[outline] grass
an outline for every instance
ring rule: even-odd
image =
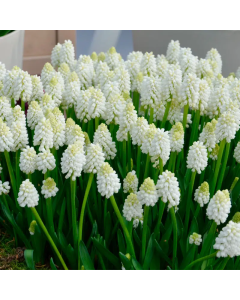
[[[0,228],[0,270],[26,270],[28,269],[24,258],[24,251],[25,249],[21,247],[15,247],[15,242],[14,238],[12,238],[3,230],[5,229]],[[50,269],[50,265],[44,265],[36,264],[35,267],[38,270],[46,270]]]

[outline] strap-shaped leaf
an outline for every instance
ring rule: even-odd
[[[80,256],[85,269],[88,270],[94,270],[94,265],[89,254],[87,249],[83,241],[80,241],[79,250]]]
[[[24,252],[24,256],[28,269],[33,270],[35,270],[35,265],[34,261],[33,254],[34,251],[31,249],[26,249]]]

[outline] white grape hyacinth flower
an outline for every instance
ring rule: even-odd
[[[178,123],[174,124],[169,132],[170,143],[170,147],[172,152],[176,152],[180,153],[183,148],[184,144],[184,132],[183,127],[181,122],[176,122]]]
[[[44,196],[45,199],[53,197],[55,197],[59,189],[57,187],[55,182],[53,178],[49,177],[45,180],[43,180],[43,183],[41,188],[41,192]]]
[[[194,196],[194,200],[202,207],[209,202],[210,198],[209,188],[209,184],[205,181],[195,190]]]
[[[45,92],[51,96],[56,104],[56,106],[59,106],[61,104],[64,88],[64,80],[61,74],[56,72],[50,79],[49,82],[47,82],[45,90]]]
[[[219,75],[217,74],[222,73],[222,61],[221,56],[217,50],[217,49],[212,48],[212,49],[207,52],[206,59],[210,59],[210,61],[216,62],[217,66],[215,71],[215,75]]]
[[[120,141],[128,140],[128,133],[130,133],[134,124],[136,123],[137,119],[137,113],[135,109],[133,104],[131,102],[127,102],[123,110],[122,114],[120,118],[120,124],[119,128],[117,132],[117,140]]]
[[[157,193],[158,193],[158,197],[162,198],[163,203],[168,203],[168,210],[169,208],[178,206],[180,201],[180,195],[179,184],[177,179],[172,172],[171,172],[167,170],[166,171],[161,174],[163,175],[160,175],[156,185]]]
[[[138,199],[136,194],[132,193],[131,194],[127,196],[127,198],[124,203],[123,210],[123,215],[128,222],[132,221],[132,219],[141,218],[143,214],[143,211],[142,206]]]
[[[194,244],[198,246],[201,244],[202,240],[202,236],[199,234],[194,232],[193,234],[189,236],[189,242],[190,244]]]
[[[139,191],[137,192],[137,196],[139,200],[142,205],[150,206],[154,206],[157,202],[158,201],[158,197],[156,187],[153,180],[149,177],[147,178],[146,178],[140,187]]]
[[[11,71],[7,71],[3,79],[3,95],[10,98],[10,99],[14,99],[14,86],[19,74],[20,71],[21,73],[21,69],[19,67],[15,66]],[[19,100],[18,98],[17,100]],[[15,102],[16,104],[16,101]]]
[[[180,51],[178,60],[183,74],[183,76],[185,76],[189,73],[195,74],[198,62],[198,57],[197,57],[192,54],[192,50],[189,48],[181,48]]]
[[[87,148],[86,153],[87,151],[86,158],[86,163],[84,167],[84,171],[87,173],[97,173],[100,169],[103,164],[105,159],[104,154],[100,145],[91,143]]]
[[[105,61],[108,65],[111,70],[114,70],[121,64],[120,55],[121,54],[117,53],[115,47],[112,47],[106,52]]]
[[[226,256],[232,257],[239,256],[240,254],[240,232],[239,213],[236,213],[233,218],[220,232],[218,236],[215,241],[215,243],[213,247],[214,249],[218,250],[217,255],[217,257],[228,257]]]
[[[199,89],[200,79],[194,74],[188,73],[185,77],[182,84],[179,92],[180,96],[180,98],[179,103],[181,107],[183,107],[188,104],[191,109],[199,109]]]
[[[56,104],[52,96],[47,93],[45,93],[40,100],[39,104],[43,112],[43,114],[47,114],[45,113],[49,110],[53,110],[56,106]]]
[[[56,74],[56,72],[51,64],[47,62],[44,66],[41,72],[41,79],[44,89],[46,89],[46,87],[51,78]]]
[[[187,168],[192,170],[192,172],[197,172],[199,175],[207,166],[208,158],[207,154],[207,150],[203,143],[198,141],[199,142],[194,142],[192,146],[190,146],[189,151],[187,157]]]
[[[219,225],[227,220],[228,215],[230,212],[231,206],[231,202],[229,192],[230,191],[226,190],[220,191],[219,189],[210,201],[208,205],[206,213],[207,213],[207,217],[211,220],[213,220]]]
[[[236,133],[239,129],[240,124],[240,120],[235,119],[235,118],[232,112],[228,111],[227,111],[220,115],[219,119],[218,117],[218,122],[216,126],[216,130],[215,132],[217,143],[223,140],[225,138],[228,143],[232,142],[230,141],[235,138]]]
[[[156,65],[157,69],[156,75],[161,78],[164,78],[165,73],[169,65],[168,61],[164,55],[157,55],[156,61]]]
[[[113,197],[113,194],[118,192],[121,186],[120,181],[117,174],[107,162],[104,162],[101,166],[97,174],[97,185],[98,191],[101,195],[102,196],[107,198],[108,200],[112,195]]]
[[[111,134],[107,127],[103,122],[102,124],[100,124],[94,134],[93,141],[94,144],[98,144],[97,143],[102,147],[102,150],[107,160],[114,159],[116,155],[117,151],[115,143],[112,140]]]
[[[78,141],[73,144],[69,145],[66,150],[65,150],[61,159],[61,166],[62,172],[63,174],[67,173],[65,177],[66,179],[70,177],[72,181],[75,181],[77,177],[80,177],[84,166],[86,161],[83,145],[80,141]]]
[[[4,182],[4,184],[0,179],[0,196],[3,194],[8,194],[10,190],[10,186],[8,181]]]
[[[138,117],[136,123],[133,124],[131,131],[132,144],[135,145],[141,146],[143,142],[146,132],[149,127],[147,120],[143,117]]]
[[[4,152],[5,150],[9,152],[12,149],[13,145],[13,137],[12,133],[10,129],[6,124],[7,123],[3,122],[2,118],[0,118],[0,152]]]
[[[51,63],[53,67],[57,69],[60,65],[60,54],[62,46],[59,42],[57,45],[55,45],[51,53]]]
[[[75,106],[76,111],[76,115],[78,119],[82,122],[84,121],[86,123],[91,119],[88,112],[88,106],[91,96],[91,90],[89,89],[85,90],[81,90],[77,99],[76,108]]]
[[[162,99],[165,103],[171,101],[172,98],[178,99],[179,97],[179,91],[182,84],[182,73],[180,68],[179,65],[169,65],[162,80],[162,88],[161,86],[162,92]]]
[[[219,147],[220,148],[218,144],[217,143],[211,152],[209,156],[212,160],[217,160],[219,151]]]
[[[128,72],[125,68],[121,66],[114,71],[115,75],[114,76],[113,81],[117,81],[119,86],[120,93],[122,93],[127,92],[129,95],[131,85],[130,78],[130,76]]]
[[[203,115],[207,113],[207,110],[209,103],[210,96],[211,90],[208,83],[205,79],[201,79],[199,83],[199,105],[200,115]]]
[[[24,180],[20,186],[20,187],[17,200],[21,208],[26,206],[29,207],[34,207],[38,205],[39,197],[39,195],[36,189],[33,184],[29,181],[29,179]]]
[[[15,81],[14,84],[13,91],[14,89],[13,97],[15,101],[17,101],[21,98],[22,101],[25,102],[29,102],[31,101],[32,91],[32,82],[31,77],[28,73],[21,70],[18,74],[18,76]]]
[[[43,94],[43,87],[40,77],[36,75],[32,75],[34,76],[31,76],[32,86],[32,93],[30,101],[35,101],[39,100],[38,101],[42,98]]]
[[[176,41],[171,40],[171,41],[168,45],[166,56],[167,59],[170,64],[174,64],[178,63],[178,61],[180,50],[180,44],[178,40]]]
[[[13,135],[13,142],[12,151],[16,152],[17,150],[25,148],[28,144],[29,143],[27,130],[25,122],[23,123],[19,121],[15,122],[13,122],[11,126],[11,131]]]
[[[151,145],[151,143],[157,131],[157,129],[155,125],[156,124],[150,124],[146,131],[145,135],[143,136],[143,140],[141,148],[142,152],[146,154],[149,154]]]
[[[35,129],[33,141],[34,146],[40,145],[39,150],[40,151],[42,151],[44,149],[52,148],[53,146],[53,132],[50,121],[48,119],[44,118],[42,118],[36,126]]]
[[[48,117],[49,120],[53,131],[53,147],[57,150],[62,146],[65,144],[65,117],[63,120],[60,116],[59,118],[58,112],[59,113],[61,114],[62,114],[60,110],[57,112],[58,108],[55,109],[57,110],[53,110],[53,114],[52,112]]]
[[[155,164],[152,166],[157,167],[159,166],[159,157],[162,161],[163,165],[164,166],[169,158],[170,154],[170,141],[168,132],[163,129],[161,129],[157,128],[157,130],[152,141],[151,142],[149,154],[151,158],[151,161]]]
[[[136,193],[138,188],[138,179],[136,175],[136,173],[133,169],[133,171],[129,172],[126,177],[123,181],[123,189],[124,193]]]
[[[201,142],[207,147],[208,151],[212,151],[214,148],[216,144],[216,136],[215,134],[216,126],[218,122],[216,119],[211,120],[213,121],[207,123],[200,134],[199,139],[200,143]]]
[[[75,123],[72,118],[68,118],[66,122],[65,135],[66,141],[66,145],[70,145],[75,143],[76,141],[80,141],[83,145],[84,143],[85,137],[83,132],[80,126],[76,124]]]
[[[238,142],[238,143],[234,150],[234,155],[232,156],[236,159],[237,163],[239,163],[240,165],[240,142]]]
[[[43,151],[38,154],[36,158],[36,163],[37,169],[43,173],[44,175],[49,169],[50,171],[52,170],[56,167],[56,163],[55,159],[53,155],[48,148],[46,151],[44,148]]]
[[[35,171],[37,167],[36,162],[37,155],[35,149],[32,147],[27,146],[26,148],[21,151],[20,156],[20,161],[19,166],[21,171],[26,174],[30,174],[34,172]]]
[[[108,101],[106,101],[106,106],[105,119],[107,124],[114,123],[114,124],[118,124],[120,123],[120,119],[123,112],[123,110],[126,104],[124,99],[122,95],[118,94],[114,96],[109,98],[108,97]]]
[[[143,213],[141,217],[136,217],[133,221],[133,228],[137,228],[140,222],[142,226],[143,224],[143,218],[144,220]]]
[[[28,108],[27,115],[27,123],[31,130],[34,130],[39,121],[44,117],[43,111],[42,110],[38,102],[36,101],[31,101],[31,102]]]
[[[59,52],[60,63],[65,63],[69,65],[72,69],[74,63],[75,55],[74,47],[71,41],[69,40],[65,40]]]
[[[10,101],[7,97],[3,96],[1,96],[0,99],[0,116],[4,122],[6,122],[9,126],[11,122],[12,111]]]

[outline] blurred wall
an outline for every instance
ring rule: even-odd
[[[193,54],[201,58],[205,58],[207,52],[212,48],[216,48],[222,56],[223,66],[222,72],[225,77],[231,72],[235,72],[240,65],[240,31],[226,31],[218,30],[220,31],[211,30],[207,31],[203,30],[196,31],[170,30],[144,31],[141,30],[137,31],[133,31],[133,43],[135,51],[152,52],[156,55],[159,54],[166,54],[168,43],[172,40],[179,40],[181,47],[191,47]]]
[[[23,70],[27,71],[31,74],[40,74],[43,67],[46,62],[51,62],[51,52],[54,46],[58,43],[62,43],[66,40],[70,39],[75,47],[76,37],[76,30],[26,30],[25,32],[24,49],[23,66]]]

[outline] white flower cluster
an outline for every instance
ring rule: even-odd
[[[126,219],[127,221],[131,221],[132,219],[141,218],[143,213],[142,205],[141,204],[138,199],[136,194],[132,193],[131,194],[127,196],[127,198],[124,203],[123,210],[123,215]]]
[[[43,149],[43,151],[38,154],[36,158],[36,166],[39,171],[43,171],[42,172],[44,175],[49,169],[50,171],[53,170],[56,166],[56,164],[55,159],[53,155],[48,148],[47,150]]]
[[[164,129],[161,129],[157,128],[157,130],[152,140],[150,145],[149,154],[151,157],[151,161],[154,162],[154,167],[157,167],[159,164],[159,157],[162,161],[163,165],[164,166],[169,158],[170,154],[170,141],[169,137],[168,132],[164,131]]]
[[[93,143],[95,144],[99,144],[102,148],[102,150],[107,160],[112,159],[116,156],[116,152],[117,152],[115,143],[112,140],[111,134],[108,129],[106,125],[103,123],[101,124],[100,124],[94,134]]]
[[[195,191],[194,196],[194,200],[199,203],[200,207],[202,207],[209,202],[210,196],[209,189],[209,185],[205,180]]]
[[[20,186],[20,187],[17,200],[20,206],[23,207],[27,206],[30,207],[34,207],[38,205],[39,197],[39,195],[36,189],[33,184],[29,181],[29,179],[24,180]]]
[[[174,173],[169,172],[171,171],[166,170],[166,171],[161,174],[163,175],[160,175],[156,185],[157,193],[158,193],[158,197],[160,197],[164,203],[168,203],[168,210],[169,208],[178,206],[180,201],[180,195],[179,184],[176,177],[175,178]]]
[[[201,235],[194,232],[191,236],[190,234],[189,241],[189,243],[192,244],[194,244],[198,246],[200,245],[202,241],[202,237]]]
[[[86,162],[86,159],[84,151],[83,144],[79,141],[78,141],[73,144],[69,145],[66,150],[65,150],[61,159],[61,164],[62,172],[63,174],[67,173],[65,177],[66,178],[72,177],[71,178],[71,180],[75,181],[76,177],[80,177],[84,166]]]
[[[216,144],[216,136],[215,134],[216,126],[218,122],[217,120],[213,119],[212,121],[207,123],[200,134],[199,139],[200,143],[201,142],[207,147],[208,151],[212,151],[214,148]]]
[[[8,194],[10,190],[9,182],[7,181],[3,183],[0,179],[0,196],[3,194]]]
[[[215,243],[213,247],[214,249],[218,250],[217,255],[217,257],[225,257],[229,256],[230,257],[239,256],[240,254],[240,224],[239,222],[235,222],[233,217],[233,221],[230,221],[221,231],[216,239]]]
[[[97,174],[97,185],[99,193],[104,197],[108,198],[107,199],[111,197],[113,194],[118,192],[121,186],[120,181],[116,173],[112,168],[107,162],[104,162],[101,166]]]
[[[21,151],[20,158],[20,162],[19,164],[20,170],[26,174],[30,174],[34,172],[37,168],[36,160],[37,156],[35,149],[32,147],[27,146],[26,148]]]
[[[183,127],[181,122],[177,122],[176,124],[172,126],[171,130],[169,132],[170,143],[170,147],[172,152],[176,152],[180,153],[183,148],[184,142],[184,132]]]
[[[206,212],[208,217],[210,220],[214,220],[218,225],[225,222],[227,218],[230,211],[231,206],[230,195],[229,197],[229,192],[228,190],[224,190],[222,191],[217,191],[217,192],[210,201],[208,205],[207,210]]]
[[[138,179],[136,175],[136,172],[133,170],[127,174],[126,178],[124,178],[123,183],[123,189],[124,193],[136,193],[138,189]]]
[[[91,144],[87,147],[86,154],[86,162],[84,168],[84,172],[89,173],[97,173],[100,169],[103,164],[105,159],[104,154],[100,145],[98,144]]]
[[[238,143],[234,150],[234,155],[233,155],[237,162],[238,163],[240,164],[240,142],[238,142]]]
[[[43,181],[42,187],[41,189],[41,193],[44,195],[45,199],[53,197],[55,197],[58,191],[58,189],[55,182],[53,178],[49,177],[47,179]]]
[[[192,172],[196,172],[199,174],[206,168],[208,159],[207,154],[207,150],[205,146],[204,146],[202,142],[194,142],[192,146],[190,146],[187,158],[187,168],[192,170]]]
[[[148,177],[149,178],[146,178],[140,187],[138,192],[137,193],[137,197],[142,205],[150,206],[154,206],[158,200],[158,197],[156,187],[153,180],[152,179]]]

